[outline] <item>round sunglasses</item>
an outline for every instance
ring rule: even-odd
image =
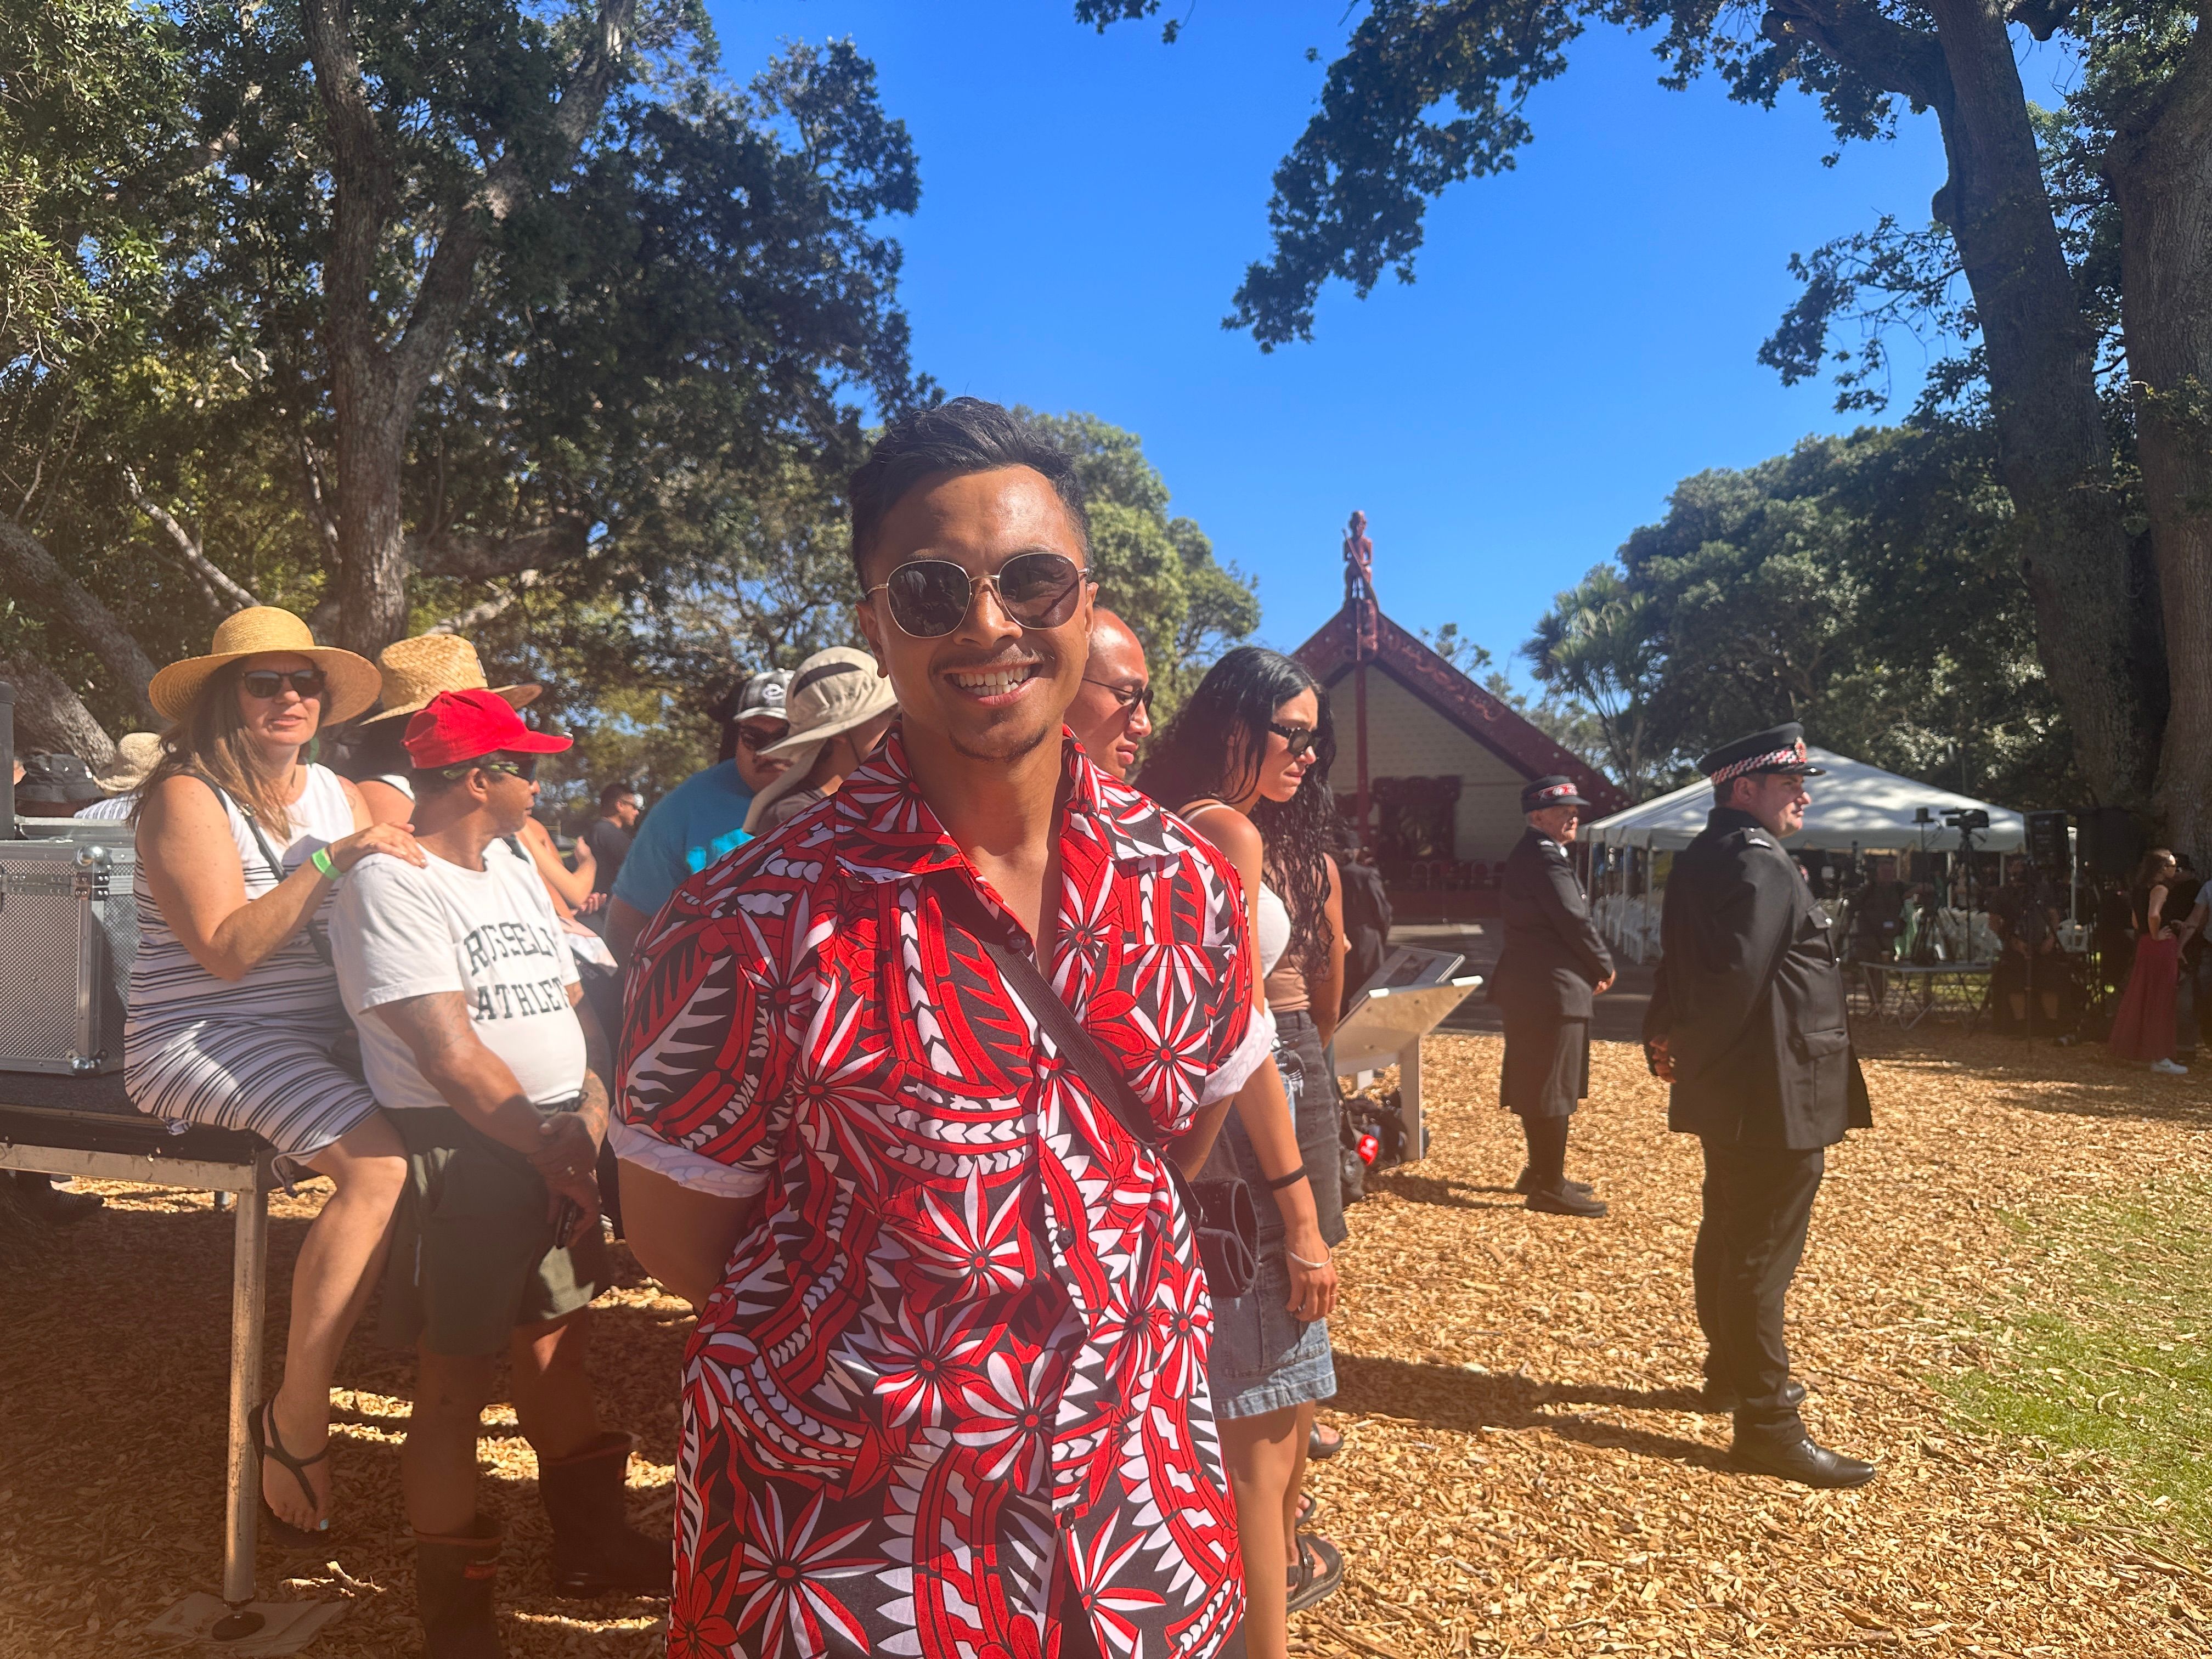
[[[1313,750],[1318,737],[1317,728],[1307,726],[1289,726],[1270,721],[1267,729],[1284,739],[1286,744],[1288,758],[1296,760]]]
[[[893,620],[908,635],[926,640],[953,634],[967,617],[979,586],[990,587],[1007,617],[1026,629],[1059,627],[1071,617],[1080,601],[1085,572],[1074,561],[1057,553],[1039,551],[1015,555],[994,572],[976,579],[956,562],[919,558],[896,567],[885,581],[865,591],[864,599],[885,592]]]
[[[286,672],[263,670],[244,672],[239,678],[247,695],[258,700],[270,701],[280,696],[287,683],[302,701],[319,699],[327,689],[327,676],[319,668]]]

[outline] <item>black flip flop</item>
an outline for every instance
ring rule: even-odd
[[[1297,1530],[1310,1527],[1323,1507],[1320,1499],[1310,1492],[1302,1493],[1297,1504],[1294,1525]]]
[[[1333,1431],[1334,1438],[1324,1438],[1324,1430],[1321,1425],[1316,1424],[1310,1430],[1308,1455],[1310,1461],[1325,1461],[1340,1452],[1344,1444],[1344,1438],[1340,1432]]]
[[[1341,1586],[1344,1568],[1340,1553],[1332,1541],[1318,1534],[1298,1534],[1299,1564],[1296,1581],[1290,1585],[1285,1610],[1293,1613],[1316,1604],[1334,1593]]]
[[[263,1402],[249,1417],[249,1432],[258,1458],[262,1463],[272,1458],[289,1472],[311,1504],[316,1497],[305,1473],[310,1465],[327,1460],[329,1446],[305,1459],[295,1459],[283,1447],[273,1431],[273,1401]],[[324,1531],[302,1529],[276,1516],[261,1489],[257,1468],[257,1493],[259,1497],[263,1523],[270,1540],[283,1549],[305,1552],[322,1551],[328,1543]]]

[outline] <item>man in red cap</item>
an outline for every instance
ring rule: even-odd
[[[492,1602],[500,1526],[477,1510],[477,1437],[506,1357],[519,1422],[538,1455],[540,1492],[553,1525],[556,1589],[573,1595],[668,1593],[670,1547],[629,1530],[623,1510],[629,1436],[600,1425],[585,1365],[588,1304],[610,1281],[593,1171],[609,1110],[603,1035],[582,1002],[578,973],[540,878],[507,843],[532,810],[538,757],[568,749],[571,739],[534,732],[494,692],[442,692],[411,718],[406,734],[423,868],[385,857],[362,860],[338,890],[331,933],[342,995],[359,1029],[367,1081],[405,1141],[410,1165],[384,1291],[385,1335],[417,1350],[421,1376],[401,1461],[407,1516],[417,1535],[417,1592],[428,1659],[491,1659],[501,1651]]]

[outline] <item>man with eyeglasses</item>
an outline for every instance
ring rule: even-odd
[[[789,767],[790,757],[766,753],[789,733],[787,699],[793,676],[787,670],[754,673],[738,692],[726,735],[728,757],[690,776],[659,800],[646,816],[616,879],[608,908],[606,940],[617,962],[627,963],[639,933],[682,881],[732,851],[750,837],[744,826],[755,797]]]
[[[1088,758],[1064,726],[1089,656],[1093,591],[1081,491],[1070,459],[1002,408],[965,398],[894,422],[850,483],[860,624],[901,713],[884,745],[833,794],[684,884],[641,939],[623,1037],[616,1131],[631,1247],[650,1273],[701,1310],[684,1378],[671,1650],[696,1656],[799,1653],[1163,1655],[1211,1659],[1233,1638],[1243,1602],[1234,1518],[1205,1376],[1212,1314],[1191,1226],[1164,1160],[1196,1169],[1239,1087],[1269,1061],[1266,1025],[1251,1014],[1253,955],[1234,869],[1204,841]]]
[[[630,1530],[623,1509],[630,1436],[601,1426],[586,1366],[588,1303],[611,1282],[593,1173],[608,1110],[604,1036],[582,1000],[577,970],[541,879],[507,844],[533,806],[538,757],[568,750],[571,739],[532,731],[495,692],[441,692],[408,722],[415,835],[428,859],[421,868],[386,856],[362,860],[338,889],[330,933],[341,994],[359,1030],[365,1078],[405,1144],[410,1172],[395,1225],[382,1301],[385,1340],[416,1350],[420,1376],[400,1461],[408,1520],[416,1534],[418,1605],[430,1659],[484,1659],[501,1651],[492,1600],[501,1529],[477,1508],[478,1421],[507,1361],[520,1428],[538,1454],[540,1495],[552,1524],[555,1589],[565,1595],[666,1595],[671,1565],[667,1545]]]
[[[1115,779],[1126,781],[1137,762],[1142,742],[1152,731],[1150,712],[1153,696],[1142,643],[1126,622],[1112,611],[1095,607],[1084,677],[1066,717],[1067,726],[1094,763]]]

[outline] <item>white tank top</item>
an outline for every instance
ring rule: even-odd
[[[304,927],[238,981],[221,981],[201,966],[167,926],[148,886],[143,860],[136,878],[140,938],[131,977],[125,1042],[158,1041],[167,1028],[202,1018],[234,1013],[255,1019],[280,1020],[289,1012],[322,1011],[335,1003],[336,975]],[[267,836],[283,868],[272,872],[248,823],[234,801],[225,800],[226,811],[249,901],[264,895],[320,849],[355,832],[352,811],[338,775],[322,765],[310,765],[301,796],[289,806],[289,841]]]
[[[1263,884],[1259,888],[1255,910],[1255,924],[1262,978],[1272,973],[1287,950],[1293,927],[1285,904],[1273,890]]]

